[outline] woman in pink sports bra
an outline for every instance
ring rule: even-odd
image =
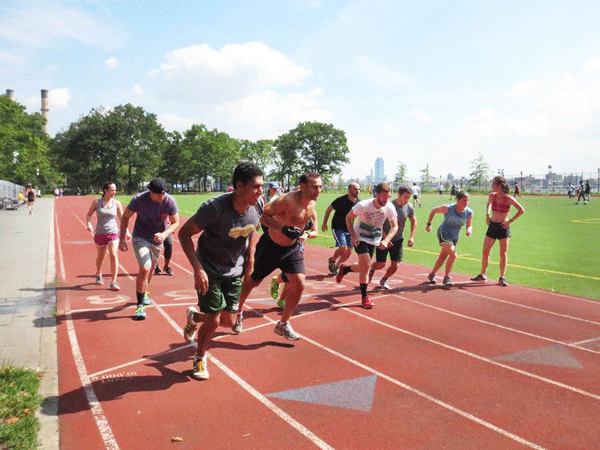
[[[99,199],[94,199],[91,204],[86,217],[87,229],[94,237],[94,242],[96,245],[96,279],[95,283],[99,285],[103,285],[102,270],[103,262],[108,251],[110,261],[111,275],[110,289],[119,292],[120,288],[117,282],[118,263],[119,225],[123,212],[122,204],[114,198],[116,194],[116,187],[115,183],[109,182],[103,185],[103,196]],[[95,212],[98,220],[95,230],[92,224],[91,217]],[[129,237],[129,230],[126,235]]]
[[[490,252],[496,240],[499,240],[500,252],[500,259],[499,263],[500,273],[499,284],[503,286],[507,286],[505,275],[507,264],[507,252],[510,239],[510,224],[513,222],[525,212],[524,208],[509,194],[510,188],[506,180],[502,176],[498,176],[493,179],[492,186],[492,191],[489,195],[486,207],[486,221],[488,228],[483,244],[481,273],[472,279],[472,281],[487,281],[486,272],[489,262]],[[508,218],[511,206],[515,207],[517,211],[512,218]]]

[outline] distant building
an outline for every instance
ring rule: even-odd
[[[384,170],[384,162],[382,158],[378,157],[375,161],[375,169],[374,182],[377,184],[381,183],[386,181],[386,178]]]

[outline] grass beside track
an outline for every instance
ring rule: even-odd
[[[35,414],[42,402],[42,398],[38,393],[41,375],[35,371],[9,366],[0,366],[0,449],[18,449],[22,450],[37,449],[39,445],[38,441],[39,421]]]
[[[573,200],[563,197],[526,196],[518,199],[527,212],[511,225],[512,234],[508,255],[507,278],[509,282],[540,288],[562,293],[600,299],[600,274],[597,269],[597,252],[600,247],[600,202],[596,197],[587,205],[575,205]],[[448,195],[427,194],[419,196],[423,207],[416,206],[416,215],[419,223],[414,248],[405,247],[404,262],[425,266],[424,275],[432,267],[440,251],[435,232],[442,219],[441,215],[435,215],[431,234],[423,231],[430,211],[433,207],[448,203]],[[485,213],[486,195],[472,195],[469,205],[474,211],[473,234],[467,238],[463,228],[458,245],[458,256],[453,272],[475,276],[480,271],[482,246],[486,230]],[[322,234],[320,226],[326,209],[332,201],[343,193],[322,193],[317,203],[320,236],[309,243],[334,248],[334,243],[330,230]],[[176,195],[181,216],[190,217],[203,201],[217,194]],[[492,280],[499,278],[498,263],[498,244],[494,244],[487,276]],[[120,200],[126,205],[130,197],[121,196]],[[407,220],[406,237],[410,225]],[[367,198],[364,191],[362,198]]]

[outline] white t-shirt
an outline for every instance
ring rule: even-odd
[[[376,199],[367,199],[358,203],[352,208],[352,212],[357,215],[354,225],[354,230],[359,237],[359,240],[371,245],[379,245],[382,239],[382,231],[383,225],[386,219],[391,220],[397,218],[397,213],[395,208],[389,200],[384,206],[377,208],[373,205]]]
[[[413,185],[412,188],[412,192],[413,196],[418,196],[420,192],[420,187],[417,185]]]

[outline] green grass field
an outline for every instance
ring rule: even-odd
[[[550,197],[532,196],[518,199],[527,211],[511,227],[512,236],[508,253],[507,280],[511,283],[526,285],[563,293],[600,299],[600,275],[597,264],[597,253],[600,248],[600,200],[594,197],[588,205],[574,205],[574,201],[563,197]],[[404,262],[421,265],[429,269],[434,263],[439,253],[439,247],[435,232],[443,217],[438,214],[434,219],[432,233],[425,233],[424,228],[431,208],[448,203],[448,195],[429,194],[420,196],[422,207],[415,210],[419,224],[414,248],[405,247]],[[469,205],[474,211],[473,234],[467,238],[463,228],[458,247],[459,257],[455,264],[453,272],[471,275],[479,274],[482,245],[487,227],[485,223],[485,206],[487,195],[472,195]],[[176,195],[181,215],[189,217],[195,212],[200,204],[212,195]],[[320,223],[327,207],[340,193],[323,193],[317,203]],[[498,243],[492,250],[488,276],[492,280],[498,278]],[[334,242],[330,232],[311,241],[312,244],[333,248]],[[130,197],[120,197],[126,205]]]

